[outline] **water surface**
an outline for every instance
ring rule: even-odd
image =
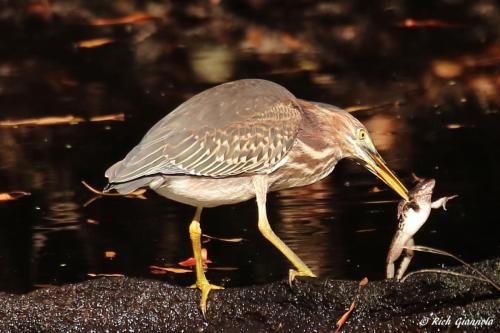
[[[183,101],[199,91],[225,81],[249,77],[269,79],[282,84],[298,97],[346,107],[365,105],[368,109],[353,113],[368,127],[382,156],[409,187],[412,175],[437,178],[436,196],[459,194],[458,198],[449,203],[447,212],[435,211],[415,239],[417,244],[436,247],[456,254],[469,262],[499,256],[497,204],[500,179],[498,172],[499,121],[497,96],[499,77],[497,33],[486,16],[472,20],[467,7],[450,9],[443,4],[421,8],[379,7],[367,11],[340,1],[335,5],[313,6],[305,2],[288,12],[295,20],[287,21],[254,3],[245,7],[188,5],[165,8],[150,4],[125,7],[97,6],[90,1],[87,8],[71,11],[57,1],[46,16],[13,7],[3,13],[0,35],[5,42],[0,46],[0,121],[72,115],[85,120],[76,124],[0,126],[0,192],[24,190],[32,194],[16,201],[0,202],[0,291],[25,292],[41,286],[87,280],[90,273],[112,273],[160,279],[181,284],[193,283],[192,274],[151,274],[149,265],[174,265],[191,256],[188,228],[194,209],[147,192],[147,200],[110,197],[96,199],[81,183],[82,179],[100,189],[105,185],[104,170],[127,153],[137,143],[148,128]],[[383,279],[385,255],[396,226],[397,195],[362,168],[349,161],[341,161],[331,176],[313,185],[270,194],[268,216],[276,233],[319,275],[347,279]],[[213,265],[237,270],[208,272],[211,281],[231,286],[265,283],[286,277],[290,264],[258,233],[255,202],[250,202],[204,210],[202,220],[203,231],[211,236],[245,239],[237,244],[212,240],[205,245]],[[124,16],[141,11],[156,18],[128,24],[95,26],[95,19]],[[445,25],[416,28],[401,26],[407,17],[424,17],[432,9]],[[447,259],[418,253],[410,269],[447,266],[453,263]],[[78,42],[106,37],[113,40],[108,44],[83,49]],[[124,114],[124,121],[89,121],[95,116]],[[256,9],[269,13],[254,18]]]

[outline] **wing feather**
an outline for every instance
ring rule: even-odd
[[[244,93],[239,92],[254,102],[240,106],[229,103],[224,104],[226,115],[220,111],[207,113],[205,104],[197,105],[202,114],[190,119],[194,111],[184,104],[192,104],[192,100],[203,102],[203,96],[207,91],[196,96],[186,102],[155,125],[135,148],[122,160],[107,170],[106,175],[111,183],[119,183],[128,182],[138,178],[159,174],[182,174],[213,177],[227,177],[248,174],[259,174],[272,172],[274,167],[284,158],[293,145],[296,136],[299,130],[302,117],[302,111],[294,96],[282,87],[268,81],[256,80],[241,80]],[[255,84],[266,86],[266,89],[256,92]],[[227,109],[227,104],[232,105],[233,109]],[[205,100],[213,104],[211,99]]]

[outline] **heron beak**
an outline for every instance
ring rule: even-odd
[[[407,201],[409,200],[408,194],[408,190],[406,188],[398,178],[386,165],[386,164],[379,154],[375,151],[366,151],[366,153],[364,161],[368,170],[374,174]]]

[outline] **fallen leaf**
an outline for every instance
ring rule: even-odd
[[[153,274],[158,274],[159,271],[160,272],[169,272],[178,274],[194,272],[192,270],[188,269],[172,267],[167,267],[155,266],[151,265],[153,266],[149,266],[150,269]],[[152,271],[158,271],[158,272],[154,272]]]
[[[14,191],[10,192],[0,193],[0,202],[5,201],[13,201],[23,197],[31,195],[32,194],[28,192],[18,191]]]
[[[357,304],[357,298],[359,297],[359,293],[368,283],[368,279],[365,277],[359,282],[358,287],[358,294],[356,295],[349,308],[341,317],[337,322],[336,325],[336,330],[333,332],[337,333],[340,332],[341,329],[351,314],[354,310]]]
[[[368,283],[369,281],[367,277],[363,278],[359,283],[359,291],[361,291],[363,287],[365,287]]]
[[[93,48],[98,47],[109,44],[114,42],[114,39],[108,38],[98,38],[94,39],[86,40],[79,41],[75,43],[75,46],[79,48]]]
[[[138,12],[130,15],[114,18],[101,18],[93,19],[90,23],[90,25],[95,26],[121,25],[128,24],[132,24],[143,23],[149,21],[156,19],[155,18],[143,12]]]
[[[350,306],[347,312],[345,312],[337,322],[336,324],[336,328],[335,333],[338,333],[345,323],[354,309],[355,309],[356,303],[357,302],[353,301]]]

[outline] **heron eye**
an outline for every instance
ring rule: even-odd
[[[358,140],[365,140],[365,139],[367,135],[365,130],[361,128],[361,129],[358,130],[357,135]]]

